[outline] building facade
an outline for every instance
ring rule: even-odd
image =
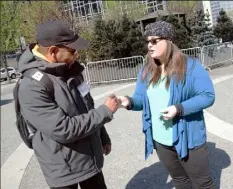
[[[206,14],[207,10],[210,15],[210,19],[211,25],[212,26],[216,25],[220,10],[222,9],[227,12],[232,11],[233,9],[233,1],[202,1],[204,13],[205,12]]]
[[[91,18],[95,16],[104,14],[104,11],[111,5],[109,4],[114,5],[114,3],[125,3],[125,1],[119,1],[110,0],[112,1],[100,0],[70,0],[63,4],[63,10],[66,11],[72,11],[75,15],[76,18],[78,18],[86,20],[88,22]],[[137,3],[146,5],[147,9],[147,12],[150,13],[157,11],[158,9],[163,10],[163,7],[165,7],[165,1],[147,0],[136,0]]]

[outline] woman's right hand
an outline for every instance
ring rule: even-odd
[[[116,97],[121,101],[120,107],[122,108],[126,108],[125,109],[129,106],[130,102],[128,98],[124,96],[120,96]]]

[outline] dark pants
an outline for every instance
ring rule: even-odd
[[[71,185],[72,186],[60,187],[51,187],[51,189],[78,189],[78,184],[81,188],[82,189],[107,189],[106,185],[105,184],[104,177],[102,172],[99,173],[94,176],[90,178],[77,184]]]
[[[160,160],[164,165],[167,169],[173,180],[175,188],[178,189],[214,189],[216,188],[213,181],[211,177],[209,165],[208,158],[207,144],[206,143],[194,149],[190,150],[189,151],[189,155],[185,158],[181,160],[179,159],[176,151],[174,147],[171,147],[160,144],[156,142],[155,143],[157,149],[157,153]]]

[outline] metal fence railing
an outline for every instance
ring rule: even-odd
[[[104,83],[116,81],[131,80],[136,78],[138,73],[144,62],[144,57],[142,56],[132,56],[134,57],[129,57],[117,59],[106,60],[93,62],[89,62],[86,67],[86,77],[89,84]]]
[[[83,73],[84,73],[86,81],[90,84],[98,84],[111,82],[116,81],[124,81],[136,79],[138,72],[143,65],[145,60],[143,56],[135,56],[129,57],[124,58],[107,60],[92,62],[88,62],[85,69]],[[224,43],[216,44],[201,47],[197,47],[186,49],[181,49],[181,52],[189,56],[195,57],[195,58],[199,59],[204,67],[209,70],[218,65],[229,63],[233,63],[233,44],[229,42]]]
[[[224,43],[216,44],[205,46],[202,47],[202,59],[201,57],[202,64],[206,67],[210,68],[210,69],[217,65],[227,63],[232,62],[233,58],[233,52],[232,54],[233,49],[232,47],[232,43],[228,42]]]
[[[201,60],[201,49],[202,51],[201,47],[193,47],[195,48],[181,49],[181,52],[189,56],[191,56]]]

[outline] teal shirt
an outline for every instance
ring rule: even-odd
[[[168,146],[173,146],[173,142],[172,120],[164,120],[162,116],[161,110],[165,109],[168,105],[169,100],[170,96],[170,91],[166,89],[165,85],[166,83],[166,77],[161,77],[160,81],[155,85],[152,84],[148,87],[147,92],[148,97],[149,101],[151,114],[152,120],[152,132],[153,138],[155,141]]]

